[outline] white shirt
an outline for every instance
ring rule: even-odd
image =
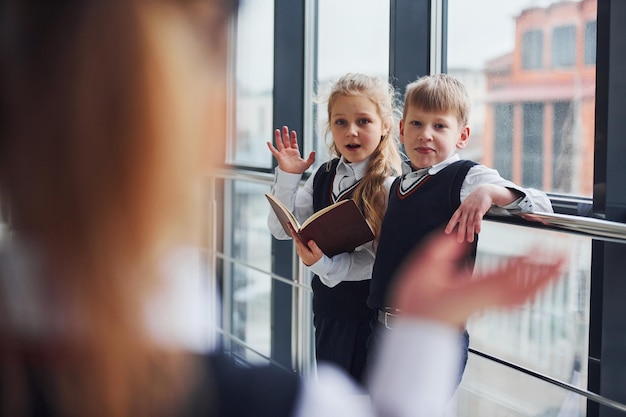
[[[356,248],[353,252],[339,254],[331,258],[325,255],[314,264],[309,267],[311,271],[320,277],[321,282],[330,287],[334,287],[342,281],[358,281],[370,279],[375,255],[371,242]],[[276,168],[275,180],[272,189],[272,194],[276,197],[291,210],[300,223],[305,220],[314,213],[313,204],[313,181],[317,170],[308,178],[303,187],[299,187],[302,176],[301,174],[290,174]],[[369,160],[356,163],[346,163],[342,156],[337,167],[333,185],[333,196],[337,197],[356,182],[362,179],[366,171]],[[271,209],[268,218],[268,226],[270,231],[275,238],[283,240],[292,238],[283,229],[274,213]],[[388,177],[384,183],[387,197],[394,177]],[[325,164],[317,169],[327,168]]]
[[[501,177],[497,170],[479,164],[470,168],[462,184],[460,194],[460,201],[463,202],[471,192],[475,190],[479,185],[486,184],[492,184],[519,191],[523,196],[509,204],[503,207],[493,206],[489,211],[490,214],[506,214],[510,210],[526,212],[543,212],[552,213],[553,209],[550,201],[547,195],[541,191],[531,188],[524,188],[519,186],[512,182]],[[406,173],[402,181],[402,189],[408,189],[425,174],[434,175],[449,165],[459,160],[459,155],[455,153],[445,160],[437,164],[427,168],[420,169]]]
[[[400,318],[395,322],[398,331],[384,333],[381,340],[381,356],[376,358],[370,376],[369,395],[356,386],[347,374],[332,365],[320,365],[317,380],[305,380],[296,400],[294,417],[437,417],[443,412],[456,383],[461,351],[456,328],[428,320]],[[183,248],[166,259],[163,266],[166,273],[171,275],[148,302],[146,313],[147,324],[157,342],[165,346],[198,352],[208,352],[212,348],[206,344],[207,331],[216,332],[214,317],[207,318],[205,314],[208,310],[216,311],[219,303],[214,293],[212,298],[202,291],[196,291],[201,276],[193,248]],[[37,326],[41,324],[50,325],[50,312],[59,312],[61,321],[66,320],[67,304],[62,307],[49,302],[49,297],[41,298],[39,279],[45,271],[39,268],[37,252],[20,247],[16,249],[0,247],[0,294],[5,295],[7,318],[24,332],[49,340],[54,338],[53,328]],[[154,318],[155,308],[163,308],[167,314],[172,314],[165,323],[160,320],[164,314]],[[189,324],[190,315],[199,315]],[[33,306],[42,306],[44,310],[33,310]]]
[[[346,374],[328,365],[319,367],[317,381],[306,380],[298,399],[295,416],[300,417],[372,417],[376,416],[393,417],[437,417],[442,415],[455,389],[461,352],[461,347],[458,341],[458,329],[434,321],[403,318],[397,321],[398,331],[384,332],[380,348],[381,356],[377,357],[370,374],[368,390],[369,396],[362,392],[347,378]]]

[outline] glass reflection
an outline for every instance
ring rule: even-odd
[[[451,415],[458,417],[480,416],[485,417],[563,417],[581,417],[586,415],[586,401],[584,397],[533,377],[477,356],[471,356],[466,369],[464,378],[471,379],[477,382],[469,386],[463,385],[456,395],[456,401],[451,402]],[[581,375],[575,373],[571,376],[575,379],[581,379]]]
[[[504,257],[515,256],[533,248],[541,248],[537,256],[550,256],[550,251],[569,253],[570,261],[567,270],[561,278],[532,302],[509,311],[489,311],[471,319],[468,325],[471,347],[480,351],[553,378],[586,389],[588,345],[591,254],[591,239],[557,232],[532,229],[487,221],[480,235],[476,265],[476,270],[492,268]],[[473,404],[470,408],[505,408],[512,404],[517,404],[516,408],[527,409],[529,414],[490,414],[472,413],[464,408],[459,409],[459,416],[488,415],[513,415],[517,416],[558,415],[548,413],[564,401],[562,389],[535,389],[545,383],[471,354],[459,396],[465,402]],[[578,405],[585,406],[579,400]]]
[[[597,1],[593,0],[566,1],[512,0],[506,2],[449,0],[448,41],[448,72],[456,76],[468,85],[473,107],[473,114],[470,120],[472,146],[464,152],[464,156],[498,169],[503,176],[524,186],[538,188],[550,192],[588,197],[592,196],[595,90],[595,65]],[[471,22],[471,31],[467,27],[467,22]]]
[[[231,150],[230,161],[236,164],[267,168],[271,168],[271,157],[264,142],[272,139],[273,75],[274,0],[255,0],[241,2],[237,18],[236,43],[236,102],[234,134],[230,141]]]
[[[315,68],[316,76],[313,81],[315,93],[323,98],[329,86],[347,72],[359,72],[387,79],[389,70],[389,22],[390,4],[389,0],[318,0],[317,46]],[[315,150],[317,154],[313,169],[328,160],[327,143],[323,133],[327,118],[327,111],[325,103],[313,103],[313,142],[306,143],[308,151]]]
[[[237,181],[233,184],[232,213],[232,231],[229,256],[246,265],[233,264],[230,270],[231,283],[230,288],[230,317],[233,335],[242,340],[254,350],[269,357],[270,353],[271,335],[270,305],[271,297],[271,278],[268,274],[256,270],[271,271],[271,236],[267,231],[266,221],[269,207],[263,193],[268,191],[267,186],[243,181]],[[238,351],[250,360],[254,361],[258,359],[256,355],[252,355],[243,348]]]

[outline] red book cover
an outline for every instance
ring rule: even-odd
[[[374,239],[374,234],[370,226],[356,204],[352,199],[342,200],[317,212],[300,224],[295,217],[280,201],[270,194],[265,194],[270,204],[286,233],[291,234],[288,226],[290,223],[303,242],[314,240],[323,252],[330,257],[343,252],[351,252],[357,247]]]

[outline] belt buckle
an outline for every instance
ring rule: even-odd
[[[384,324],[387,329],[393,329],[393,328],[390,323],[391,322],[394,320],[392,318],[390,321],[389,317],[394,317],[398,316],[387,311],[384,311]]]

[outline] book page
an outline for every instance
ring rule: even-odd
[[[301,226],[300,230],[305,228],[306,226],[319,217],[323,215],[327,212],[334,209],[339,206],[348,202],[350,201],[348,200],[342,200],[338,202],[324,208],[316,212],[303,222]]]
[[[299,232],[301,230],[301,226],[291,211],[288,210],[286,206],[275,197],[270,194],[265,194],[273,210],[286,233],[291,236],[291,232],[289,229],[289,224],[291,224],[294,229]]]

